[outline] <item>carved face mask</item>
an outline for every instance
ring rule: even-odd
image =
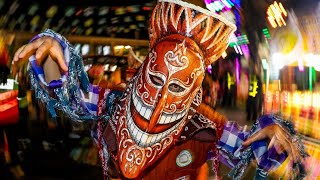
[[[158,43],[150,52],[141,69],[141,73],[136,79],[133,85],[133,90],[131,94],[130,111],[132,119],[129,119],[129,131],[136,143],[142,147],[147,147],[156,143],[165,137],[182,124],[187,114],[193,100],[200,88],[204,75],[204,69],[203,56],[194,42],[180,35],[174,35],[169,37],[170,41],[166,39]]]
[[[115,112],[114,119],[117,124],[116,130],[117,134],[118,150],[117,157],[122,174],[127,178],[134,178],[139,176],[145,169],[151,165],[158,159],[172,146],[174,141],[178,139],[183,128],[190,119],[195,111],[195,107],[201,103],[201,84],[204,77],[205,67],[221,56],[222,52],[227,48],[229,34],[234,30],[234,26],[230,24],[221,17],[196,6],[176,0],[165,0],[159,2],[156,6],[151,16],[149,29],[150,37],[150,50],[145,61],[141,66],[138,72],[129,84]]]
[[[201,104],[201,84],[204,77],[204,66],[203,55],[197,45],[191,40],[181,35],[176,35],[169,36],[156,44],[150,51],[146,59],[142,65],[137,75],[129,84],[119,112],[120,116],[118,125],[120,125],[118,129],[119,134],[118,139],[120,143],[119,148],[120,152],[118,153],[121,164],[120,167],[127,178],[134,177],[139,174],[142,170],[150,165],[164,154],[178,137],[185,124],[191,119],[193,112],[189,110],[191,106],[195,106]],[[198,95],[198,99],[194,97]]]

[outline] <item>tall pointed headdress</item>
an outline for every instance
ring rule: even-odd
[[[225,50],[227,48],[230,34],[234,32],[236,28],[234,24],[230,23],[226,19],[219,15],[189,3],[176,0],[159,0],[159,1],[154,9],[150,19],[149,32],[150,46],[151,48],[161,39],[172,34],[178,34],[191,38],[200,48],[204,55],[205,65],[209,65],[220,57]]]

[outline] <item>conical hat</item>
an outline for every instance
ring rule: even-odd
[[[198,6],[177,0],[159,0],[151,15],[149,29],[150,46],[151,48],[159,41],[163,38],[173,34],[179,34],[187,37],[193,40],[200,48],[205,56],[204,60],[205,65],[208,65],[218,59],[228,46],[229,38],[230,34],[236,30],[236,26],[221,16],[217,14],[204,9]]]

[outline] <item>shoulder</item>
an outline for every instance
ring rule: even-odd
[[[124,91],[119,89],[110,89],[110,91],[107,96],[106,98],[107,102],[107,104],[112,105],[115,101],[121,97]]]
[[[200,141],[209,142],[214,142],[220,139],[226,119],[226,118],[217,112],[213,110],[210,106],[203,104],[202,103],[193,116],[185,126],[183,131],[181,134],[181,139],[192,139]]]

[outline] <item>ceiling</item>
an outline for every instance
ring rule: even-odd
[[[137,39],[148,39],[148,19],[157,0],[14,0],[0,0],[0,29],[5,29],[11,31],[24,31],[33,33],[37,33],[46,28],[50,28],[64,35],[77,35],[92,36],[115,37]],[[257,30],[264,28],[266,24],[265,12],[267,8],[274,0],[242,0],[242,7],[243,17],[248,24],[250,29]],[[279,0],[287,7],[305,7],[297,0]],[[194,4],[204,7],[204,0],[185,0]],[[314,2],[319,0],[306,0]]]
[[[64,35],[78,35],[93,36],[116,37],[138,39],[148,39],[147,27],[150,14],[155,4],[155,1],[147,0],[74,0],[67,1],[63,0],[52,0],[48,1],[40,0],[18,0],[14,1],[8,0],[0,0],[0,28],[12,31],[16,31],[39,32],[46,28],[50,28]]]

